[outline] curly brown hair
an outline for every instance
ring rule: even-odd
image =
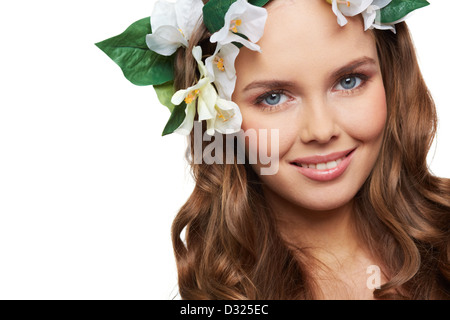
[[[359,234],[375,257],[382,261],[388,282],[374,291],[374,298],[439,299],[450,299],[450,180],[433,176],[428,169],[426,158],[435,134],[437,123],[435,106],[420,72],[413,43],[406,23],[396,24],[396,33],[372,30],[376,44],[386,92],[388,114],[382,147],[375,167],[355,198],[356,223]],[[295,247],[285,241],[277,227],[277,220],[264,198],[261,182],[249,164],[194,164],[192,154],[188,157],[195,182],[195,187],[190,197],[180,210],[172,225],[172,240],[177,263],[179,291],[182,299],[317,299],[317,293],[308,268],[311,257],[306,251]],[[175,89],[185,88],[195,83],[199,76],[191,53],[193,46],[200,45],[205,56],[213,54],[214,48],[208,40],[210,35],[201,23],[190,41],[190,48],[178,50],[175,72]],[[185,231],[185,240],[181,236]]]

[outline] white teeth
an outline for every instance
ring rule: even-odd
[[[328,168],[326,169],[331,169],[337,167],[337,162],[335,161],[330,161],[332,162],[327,162],[326,167]]]
[[[327,169],[327,164],[325,163],[320,163],[316,164],[316,169],[320,170],[324,170]]]
[[[336,167],[342,162],[345,157],[332,161],[326,163],[308,164],[300,164],[300,166],[306,168],[310,168],[319,170],[323,170],[332,169]]]

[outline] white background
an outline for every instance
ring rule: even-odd
[[[2,1],[0,9],[0,299],[170,299],[176,296],[177,277],[170,238],[170,228],[173,218],[192,190],[192,183],[184,159],[185,139],[178,135],[160,136],[170,112],[157,102],[152,87],[135,87],[123,77],[120,69],[93,44],[121,33],[133,22],[150,15],[155,0],[42,1]],[[413,33],[423,73],[437,104],[440,121],[437,144],[433,148],[434,160],[429,165],[435,174],[450,178],[450,154],[448,146],[450,135],[450,111],[449,82],[450,66],[446,19],[450,8],[450,1],[431,0],[432,5],[414,14],[408,21]]]

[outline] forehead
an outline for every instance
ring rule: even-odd
[[[330,5],[324,0],[274,0],[266,6],[268,13],[268,17],[265,27],[264,34],[259,43],[262,53],[254,52],[243,47],[238,58],[237,69],[238,74],[241,68],[245,68],[245,73],[263,76],[268,72],[273,77],[274,71],[282,73],[293,68],[301,69],[303,73],[317,72],[328,69],[333,69],[363,56],[370,57],[377,61],[375,42],[371,31],[365,31],[361,15],[354,17],[348,17],[348,23],[343,27],[339,26]],[[243,59],[245,63],[238,62]]]

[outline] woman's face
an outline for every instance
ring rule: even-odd
[[[242,48],[236,61],[237,81],[233,99],[240,107],[243,117],[242,129],[266,129],[269,133],[273,129],[279,129],[279,171],[273,175],[261,175],[267,196],[281,203],[283,207],[290,205],[308,210],[318,211],[331,210],[344,206],[350,202],[370,174],[379,153],[386,119],[386,98],[374,39],[371,31],[365,31],[361,17],[350,18],[345,28],[339,26],[329,4],[323,1],[274,1],[267,7],[268,15],[264,35],[260,41],[261,53]],[[268,142],[260,137],[258,147]],[[254,164],[255,171],[260,172],[261,164]]]

